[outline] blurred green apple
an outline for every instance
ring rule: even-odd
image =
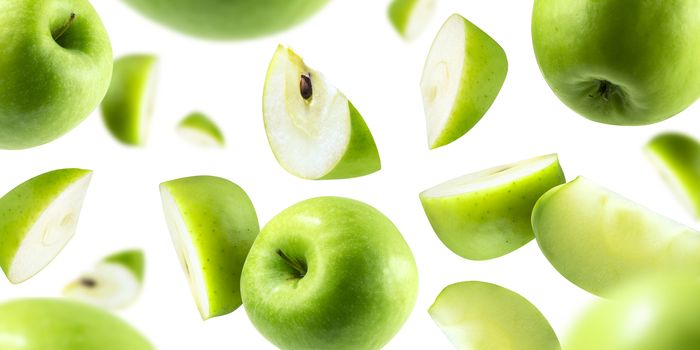
[[[662,121],[684,110],[700,96],[700,66],[696,63],[700,54],[700,1],[578,0],[535,0],[532,21],[532,36],[535,54],[541,70],[548,84],[561,101],[580,115],[597,122],[619,125],[644,125]]]
[[[398,33],[406,40],[413,40],[423,32],[435,13],[436,7],[436,0],[393,0],[390,5],[388,11],[388,16],[391,23]]]
[[[304,201],[285,210],[273,218],[263,229],[255,242],[245,263],[241,280],[241,292],[246,312],[256,328],[269,340],[281,349],[380,349],[396,334],[410,314],[416,299],[418,282],[416,265],[411,251],[398,230],[389,219],[372,207],[359,201],[336,197],[321,197]]]
[[[85,119],[101,101],[108,88],[112,71],[112,52],[108,36],[98,15],[87,0],[43,0],[39,1],[0,1],[0,46],[2,50],[0,57],[0,149],[24,149],[48,143],[67,133]]]
[[[181,120],[178,125],[177,128],[178,133],[185,139],[192,143],[206,147],[224,147],[225,143],[225,139],[223,133],[213,120],[201,112],[193,112]]]

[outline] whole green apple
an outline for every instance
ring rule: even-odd
[[[23,149],[45,144],[63,135],[75,127],[91,113],[103,98],[108,88],[112,70],[112,53],[109,39],[98,15],[87,0],[42,0],[38,1],[0,1],[0,46],[2,50],[0,57],[0,149]]]
[[[182,0],[123,0],[145,16],[171,28],[190,35],[213,39],[241,39],[257,37],[281,31],[300,23],[322,8],[330,0]]]
[[[644,125],[662,121],[684,110],[700,96],[700,66],[697,61],[700,56],[700,2],[679,0],[659,1],[617,0],[535,0],[532,21],[532,35],[535,53],[541,70],[547,82],[557,96],[569,107],[586,118],[603,123],[619,125]]]
[[[336,197],[321,197],[303,201],[281,212],[266,225],[253,245],[244,266],[241,281],[241,291],[244,307],[255,327],[269,340],[281,349],[379,349],[393,337],[409,316],[416,300],[418,283],[416,264],[411,251],[398,230],[389,219],[372,207],[359,201]]]

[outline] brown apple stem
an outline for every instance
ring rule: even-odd
[[[309,73],[301,75],[300,82],[300,91],[301,95],[305,100],[309,100],[312,96],[313,95],[313,91],[311,79],[311,73]]]
[[[72,25],[76,18],[76,14],[71,12],[68,18],[63,25],[59,28],[53,33],[52,34],[54,40],[58,40],[70,27]]]
[[[281,250],[277,250],[277,254],[283,259],[285,263],[298,273],[298,278],[302,278],[305,276],[307,268],[304,264],[300,262],[295,259],[293,259],[287,255]]]

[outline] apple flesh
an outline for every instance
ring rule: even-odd
[[[388,15],[391,23],[397,32],[405,39],[410,41],[419,36],[425,29],[435,13],[436,7],[436,0],[393,0],[389,6]]]
[[[336,197],[321,197],[304,201],[285,210],[273,218],[263,229],[254,244],[244,266],[241,281],[243,304],[254,326],[273,344],[282,349],[378,349],[385,345],[399,330],[410,314],[416,299],[418,283],[416,265],[410,249],[393,223],[377,210],[359,201]]]
[[[224,135],[214,121],[201,112],[193,112],[180,121],[177,128],[178,133],[185,139],[195,144],[207,147],[224,147],[225,143]]]
[[[532,19],[532,38],[537,61],[547,83],[562,102],[579,114],[597,122],[619,125],[644,125],[662,121],[684,110],[700,96],[700,65],[696,64],[700,53],[700,1],[660,1],[609,0],[603,1],[579,0],[535,0]]]
[[[537,200],[548,190],[565,182],[565,178],[556,155],[549,155],[492,168],[451,180],[420,193],[420,199],[426,214],[435,232],[444,244],[455,253],[467,259],[478,260],[492,259],[514,251],[534,239],[531,223],[532,210]]]
[[[256,213],[252,203],[243,189],[228,180],[211,176],[195,176],[161,183],[160,190],[167,224],[183,269],[188,279],[194,297],[202,318],[205,319],[230,313],[241,306],[240,277],[242,268],[249,250],[259,231],[259,225]]]
[[[508,289],[486,282],[470,281],[453,284],[445,288],[438,296],[429,311],[432,318],[453,344],[456,349],[473,350],[507,349],[514,350],[557,350],[561,348],[557,337],[549,323],[536,307],[520,295]]]
[[[449,144],[464,135],[478,123],[494,102],[506,78],[508,67],[506,54],[497,42],[475,25],[459,15],[455,14],[448,18],[436,36],[426,60],[420,84],[427,124],[429,147],[433,149]]]
[[[109,85],[112,69],[112,52],[108,36],[98,15],[87,0],[48,0],[44,1],[0,1],[0,45],[3,49],[0,59],[0,149],[24,149],[48,143],[67,133],[83,121],[101,101]]]
[[[361,115],[342,93],[328,83],[322,74],[305,65],[302,59],[291,50],[280,45],[274,55],[269,67],[264,89],[263,106],[263,114],[268,141],[275,156],[282,167],[293,175],[306,179],[339,179],[363,176],[378,171],[381,167],[379,155],[372,135]]]
[[[662,269],[686,269],[697,270],[700,266],[700,232],[673,221],[595,184],[587,179],[580,177],[570,182],[554,188],[541,197],[533,210],[532,222],[537,241],[544,255],[563,276],[578,286],[596,295],[607,296],[612,288],[638,276]]]

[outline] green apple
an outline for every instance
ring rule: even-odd
[[[700,142],[688,135],[680,133],[663,133],[655,137],[646,145],[645,149],[647,154],[662,176],[674,191],[696,218],[700,218]]]
[[[407,40],[413,40],[424,31],[430,21],[435,13],[436,7],[436,0],[393,0],[390,5],[388,11],[388,16],[392,25],[401,36]]]
[[[210,39],[242,39],[258,37],[282,31],[302,22],[321,9],[330,0],[225,0],[180,0],[176,1],[166,0],[123,0],[144,15],[170,28],[187,34]]]
[[[697,349],[700,342],[700,298],[700,283],[697,279],[697,273],[695,277],[683,276],[682,274],[665,272],[663,276],[652,275],[619,288],[614,291],[614,301],[603,300],[592,306],[575,324],[565,344],[566,350],[676,350]]]
[[[156,82],[155,74],[157,61],[157,56],[142,54],[136,54],[122,57],[114,61],[114,68],[113,77],[107,94],[102,102],[101,109],[104,122],[108,129],[115,138],[126,145],[142,145],[146,142],[152,111]]]
[[[122,320],[102,309],[82,303],[57,299],[19,299],[0,304],[0,349],[9,350],[155,350],[148,340],[136,330]]]
[[[120,309],[129,306],[138,298],[142,288],[144,269],[144,255],[142,250],[127,250],[110,255],[97,264],[92,271],[83,274],[77,279],[66,286],[63,291],[65,296],[110,309]]]
[[[700,65],[696,64],[700,52],[700,2],[695,1],[579,0],[535,0],[532,21],[532,38],[537,61],[547,83],[563,103],[582,116],[597,122],[618,125],[644,125],[662,121],[682,111],[700,97]]]
[[[508,67],[506,54],[497,42],[479,28],[458,14],[454,14],[447,19],[434,40],[426,60],[420,84],[426,117],[429,146],[432,149],[446,145],[458,139],[475,126],[488,110],[495,100],[506,78]]]
[[[281,166],[293,175],[307,179],[337,179],[363,176],[377,171],[381,168],[379,155],[373,138],[369,129],[360,114],[341,92],[327,82],[322,74],[305,65],[304,61],[290,49],[279,45],[270,64],[265,83],[263,102],[263,112],[266,131],[269,143],[274,154]]]
[[[11,283],[22,283],[39,272],[54,259],[73,236],[75,232],[84,197],[91,179],[92,171],[79,169],[61,169],[45,173],[24,182],[0,198],[0,265]]]
[[[0,149],[24,149],[48,143],[67,133],[85,119],[101,101],[108,88],[112,71],[112,53],[109,38],[98,15],[87,0],[45,0],[41,1],[0,1],[0,45],[3,49],[0,58]]]
[[[180,121],[177,128],[178,133],[185,139],[195,144],[207,147],[224,147],[225,143],[224,135],[214,121],[201,112],[193,112]]]
[[[181,264],[190,284],[191,289],[202,318],[205,319],[230,313],[241,305],[240,278],[242,268],[249,250],[259,231],[259,224],[253,204],[243,189],[228,180],[211,176],[195,176],[165,182],[159,185],[166,219]]]
[[[277,215],[264,227],[254,244],[244,266],[241,281],[241,292],[246,312],[256,328],[270,341],[281,349],[379,349],[391,339],[410,315],[416,299],[418,282],[416,265],[411,251],[400,233],[390,220],[373,207],[358,201],[336,197],[321,197],[300,202]]]
[[[486,282],[471,281],[457,283],[447,286],[438,296],[429,310],[430,316],[451,341],[456,349],[475,350],[507,349],[512,350],[557,350],[561,348],[557,337],[549,323],[536,307],[520,295],[508,289]]]
[[[570,182],[554,188],[541,197],[533,210],[532,222],[537,241],[543,253],[561,274],[579,287],[599,296],[607,296],[612,288],[640,275],[666,268],[699,270],[700,266],[700,232],[673,221],[602,187],[584,178],[580,177]]]

